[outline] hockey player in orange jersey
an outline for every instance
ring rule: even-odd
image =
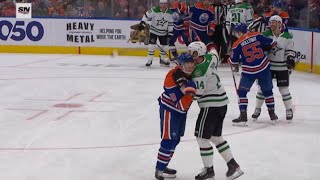
[[[174,153],[176,147],[179,143],[182,136],[184,136],[185,126],[187,117],[187,113],[196,92],[196,87],[195,83],[191,79],[191,74],[195,66],[195,63],[192,56],[187,53],[181,53],[178,57],[178,65],[167,73],[164,82],[164,91],[158,99],[160,107],[159,111],[160,113],[161,139],[162,139],[159,150],[157,159],[155,177],[159,180],[164,180],[164,178],[172,178],[176,177],[176,170],[167,168],[168,165]]]

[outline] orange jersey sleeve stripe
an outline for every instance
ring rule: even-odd
[[[233,44],[232,48],[236,48],[242,41],[246,39],[260,34],[259,32],[250,32],[246,34],[247,35],[242,36]]]

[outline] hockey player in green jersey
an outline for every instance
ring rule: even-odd
[[[226,25],[229,35],[233,34],[232,33],[232,28],[235,24],[242,23],[249,25],[253,20],[253,16],[254,12],[253,9],[250,4],[246,3],[243,3],[243,0],[235,0],[236,5],[230,8],[227,13],[226,21]]]
[[[227,13],[226,22],[226,28],[229,36],[228,43],[228,47],[227,58],[225,59],[229,59],[228,58],[232,52],[232,48],[231,48],[233,44],[238,38],[235,36],[234,31],[233,29],[235,25],[239,23],[243,23],[247,25],[247,26],[253,22],[253,17],[254,13],[253,9],[250,4],[246,3],[242,0],[235,0],[235,2],[236,4],[229,9]],[[239,66],[235,66],[235,72],[238,72],[239,70]]]
[[[157,39],[159,39],[160,45],[161,46],[160,53],[160,64],[162,64],[167,66],[170,64],[166,59],[165,61],[166,51],[168,48],[168,44],[173,34],[173,13],[168,7],[168,5],[167,0],[159,0],[159,6],[156,6],[147,11],[143,17],[138,30],[142,30],[147,22],[147,21],[151,21],[150,32],[150,38],[148,48],[148,60],[146,64],[148,68],[152,63],[154,56],[154,52],[157,46]]]
[[[289,89],[289,76],[291,72],[295,65],[295,55],[293,37],[290,33],[281,31],[282,23],[282,19],[279,15],[275,15],[270,18],[269,23],[270,29],[262,33],[263,35],[273,39],[277,42],[277,46],[274,47],[268,55],[268,59],[270,60],[272,78],[276,79],[279,90],[286,109],[286,118],[290,123],[293,118],[292,103],[292,98]],[[261,107],[265,99],[260,90],[256,97],[256,108],[254,113],[252,117],[255,121],[260,115],[261,111]]]
[[[217,73],[218,53],[206,53],[207,51],[206,45],[203,42],[197,41],[192,43],[187,47],[190,53],[196,61],[196,66],[192,74],[192,79],[196,85],[196,96],[194,97],[197,101],[200,108],[200,112],[197,119],[195,130],[195,135],[200,148],[200,153],[204,167],[202,172],[195,177],[196,180],[202,180],[214,177],[215,175],[213,167],[213,155],[214,153],[212,144],[215,146],[227,164],[228,168],[226,175],[229,179],[235,179],[243,174],[238,164],[233,157],[231,150],[226,140],[222,136],[223,123],[227,110],[227,105],[229,102],[226,92],[220,81],[219,75]]]

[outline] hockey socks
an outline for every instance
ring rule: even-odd
[[[266,97],[265,101],[266,105],[267,106],[269,110],[274,110],[275,102],[274,104],[274,99],[273,95]]]
[[[227,141],[224,141],[224,142],[216,146],[216,147],[218,151],[225,161],[225,162],[229,162],[233,157],[229,144],[228,145]]]
[[[197,142],[198,142],[200,148],[200,152],[201,158],[203,162],[204,167],[212,167],[213,165],[213,157],[214,153],[213,148],[211,145],[209,140],[207,139],[197,138]]]
[[[225,161],[226,163],[230,161],[232,158],[233,160],[233,155],[232,155],[230,147],[226,140],[224,140],[222,136],[212,136],[211,139],[210,139],[213,144],[215,144],[218,151]]]
[[[161,146],[159,150],[158,155],[156,167],[156,169],[160,171],[164,171],[168,165],[174,153],[175,149],[175,147],[179,144],[179,140],[167,140],[163,139],[161,142]]]

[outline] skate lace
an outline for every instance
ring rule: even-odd
[[[290,116],[294,113],[290,110],[287,110],[286,112],[287,116]]]
[[[255,114],[260,114],[261,110],[259,109],[255,109],[254,115]]]

